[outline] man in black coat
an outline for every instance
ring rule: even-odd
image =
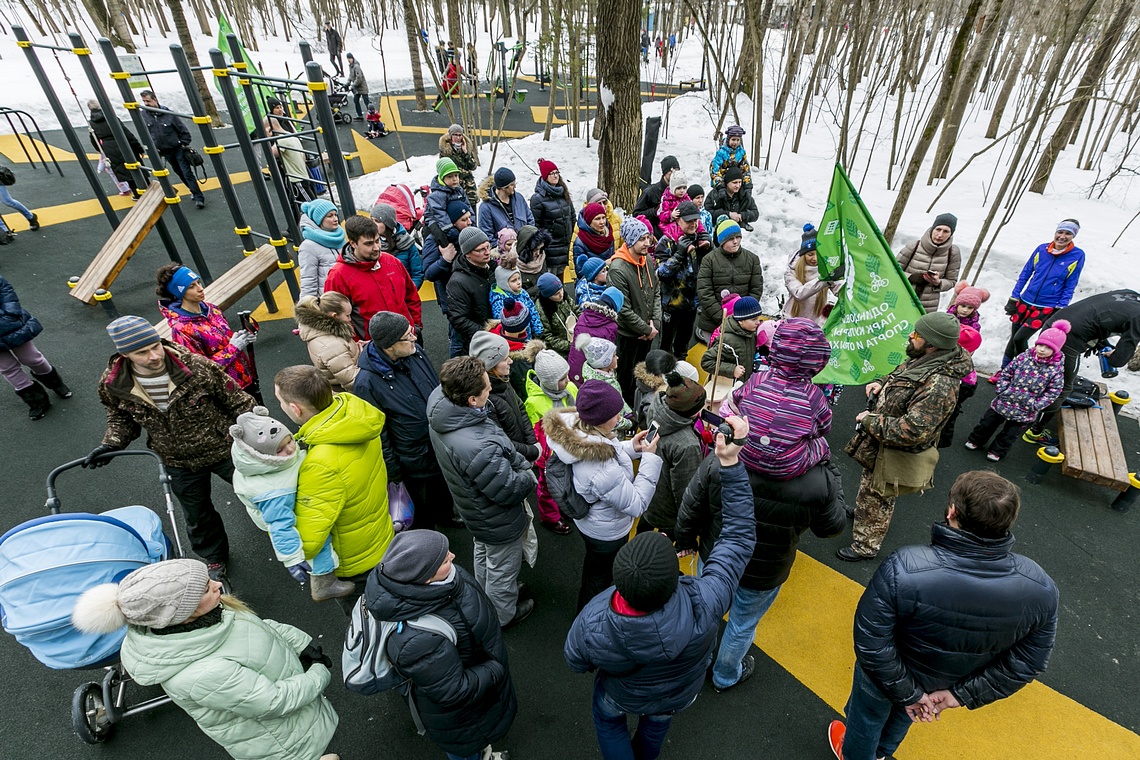
[[[791,480],[778,481],[750,472],[749,478],[754,500],[756,524],[756,546],[734,595],[727,623],[712,670],[713,687],[719,693],[748,679],[754,671],[755,659],[748,652],[760,620],[774,602],[793,565],[801,535],[809,529],[821,539],[836,536],[847,526],[840,475],[828,461]],[[683,496],[676,529],[675,546],[682,555],[693,554],[699,536],[702,564],[719,536],[721,527],[720,475],[717,457],[709,456],[702,464]]]
[[[1059,410],[1073,388],[1075,378],[1080,368],[1081,356],[1103,351],[1109,366],[1116,368],[1124,367],[1136,352],[1140,341],[1140,294],[1133,290],[1121,289],[1088,297],[1054,313],[1041,329],[1047,329],[1061,318],[1070,322],[1070,330],[1063,348],[1064,360],[1064,385],[1061,395],[1048,407],[1025,435],[1026,440],[1041,441],[1049,436],[1046,426]],[[1107,342],[1112,336],[1120,336],[1114,348]]]
[[[331,21],[325,21],[324,34],[330,60],[336,70],[338,76],[344,76],[343,65],[341,59],[341,54],[343,50],[343,41],[341,36],[337,29],[332,25]]]
[[[205,197],[201,190],[185,149],[191,142],[191,135],[179,117],[168,111],[155,111],[147,109],[162,109],[154,92],[150,90],[143,90],[140,94],[140,99],[146,108],[142,110],[143,120],[156,147],[171,169],[172,168],[189,190],[197,208],[204,209]]]
[[[463,354],[468,354],[471,340],[476,332],[483,329],[492,315],[489,298],[493,285],[490,258],[491,247],[487,235],[476,226],[463,229],[458,238],[459,253],[452,265],[452,272],[446,287],[448,306],[447,317],[451,326],[457,334],[457,342],[461,342]]]
[[[672,171],[680,169],[679,162],[675,157],[670,155],[663,158],[661,162],[661,179],[656,183],[648,185],[643,189],[632,213],[633,217],[644,215],[649,219],[653,226],[654,236],[659,239],[662,235],[657,210],[661,203],[663,194],[668,189]]]
[[[743,174],[738,167],[732,166],[726,170],[723,184],[714,187],[705,198],[704,208],[712,215],[714,228],[721,216],[726,216],[736,222],[746,231],[752,231],[751,223],[759,219],[759,212],[750,190],[744,188]]]
[[[449,551],[447,537],[434,531],[412,530],[399,533],[390,544],[382,562],[369,575],[365,597],[366,608],[375,620],[404,623],[387,640],[386,654],[398,673],[409,678],[411,691],[410,707],[417,712],[413,717],[432,741],[450,757],[482,757],[497,760],[506,754],[491,751],[490,745],[507,735],[518,708],[511,680],[507,652],[494,607],[469,573],[454,563],[455,555]],[[434,616],[436,624],[452,628],[453,636],[440,635],[416,624],[426,615]]]
[[[411,527],[430,529],[433,525],[452,528],[462,526],[453,516],[452,499],[437,462],[428,431],[426,410],[428,396],[440,382],[431,361],[417,344],[415,332],[407,318],[400,314],[383,311],[372,316],[369,323],[370,342],[360,355],[353,393],[384,412],[386,418],[381,436],[389,483],[403,482],[416,509]]]
[[[1059,593],[1053,581],[1037,563],[1011,551],[1015,540],[1010,532],[1020,509],[1020,492],[1016,486],[993,472],[972,471],[961,474],[951,488],[945,522],[932,525],[932,545],[902,547],[879,567],[858,604],[854,624],[856,662],[851,693],[845,709],[846,723],[833,721],[828,732],[832,750],[840,760],[871,760],[893,755],[913,722],[934,720],[942,711],[963,706],[973,710],[1011,695],[1044,673],[1055,643]]]

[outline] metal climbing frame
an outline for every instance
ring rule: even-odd
[[[42,164],[43,168],[50,173],[51,170],[40,148],[42,144],[59,176],[64,176],[60,165],[51,146],[47,142],[35,119],[26,111],[4,107],[0,107],[0,117],[5,118],[29,164],[34,169],[37,163]],[[32,128],[38,136],[38,140],[33,138],[26,122],[31,122]],[[35,158],[28,152],[29,145],[36,154]],[[13,117],[19,122],[20,130],[16,127]]]

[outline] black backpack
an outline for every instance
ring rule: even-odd
[[[10,168],[6,166],[0,166],[0,185],[5,186],[13,186],[16,182],[16,177]]]
[[[1089,397],[1095,401],[1100,399],[1102,394],[1099,386],[1095,383],[1081,376],[1074,377],[1073,387],[1071,393],[1072,395],[1085,396]]]
[[[583,519],[589,511],[591,505],[574,489],[572,465],[564,463],[556,453],[552,453],[547,462],[545,472],[546,487],[562,514],[572,519]]]

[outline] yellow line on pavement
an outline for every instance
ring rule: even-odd
[[[49,163],[54,155],[55,160],[61,162],[77,160],[75,154],[67,150],[48,145],[35,138],[30,138],[20,134],[5,134],[0,136],[0,153],[11,163],[30,163],[29,159],[38,162],[41,155],[44,162]],[[85,153],[86,158],[93,160],[99,160],[100,153]],[[37,147],[39,151],[38,157],[36,153]]]

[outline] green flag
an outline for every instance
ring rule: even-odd
[[[245,124],[247,133],[255,130],[255,121],[241,85],[235,80],[234,84],[242,118]],[[218,47],[230,62],[234,59],[226,35],[234,33],[232,29],[224,15],[219,15],[218,20],[219,31],[218,38]],[[238,47],[241,57],[247,64],[246,72],[255,75],[260,75],[259,71],[242,44],[239,37]],[[273,94],[272,89],[262,85],[254,84],[254,89],[262,100],[258,105],[258,112],[265,114],[265,107],[264,98]],[[220,91],[220,86],[215,78],[215,86]],[[231,114],[231,120],[235,119]]]
[[[925,312],[886,241],[841,166],[836,163],[827,206],[818,230],[817,243],[819,275],[826,279],[833,271],[844,265],[844,285],[823,329],[833,348],[828,365],[814,378],[815,383],[864,384],[887,374],[904,361],[907,342],[916,322]]]

